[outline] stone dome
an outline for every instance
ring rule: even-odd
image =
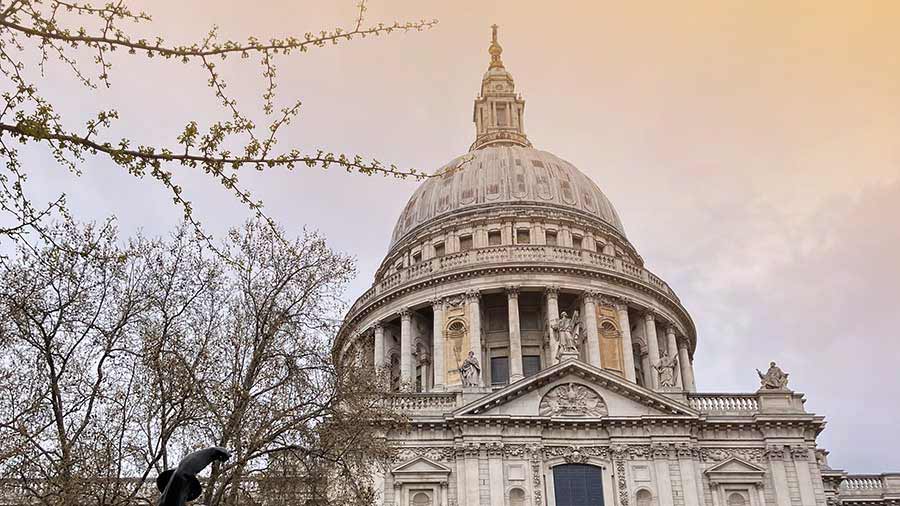
[[[488,146],[471,152],[454,159],[423,183],[411,197],[395,225],[391,243],[391,248],[413,230],[435,219],[453,214],[495,206],[535,206],[580,212],[598,219],[624,236],[624,229],[616,210],[595,183],[572,164],[546,151],[516,145]]]

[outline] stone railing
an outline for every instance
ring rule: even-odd
[[[756,394],[703,393],[688,394],[689,405],[693,408],[703,413],[707,413],[719,415],[749,415],[759,412],[759,402]]]
[[[900,473],[885,473],[883,474],[853,475],[846,475],[842,481],[838,491],[838,496],[845,504],[858,502],[868,504],[900,504]]]
[[[454,410],[457,406],[457,393],[431,392],[433,393],[401,393],[389,394],[386,400],[387,407],[403,413],[410,414],[439,414],[448,413]]]
[[[875,490],[880,491],[884,489],[884,484],[881,475],[848,475],[842,482],[840,487],[844,490]]]
[[[644,268],[624,261],[620,258],[588,250],[548,245],[508,245],[472,249],[462,252],[454,253],[430,259],[385,276],[360,296],[350,309],[347,315],[352,315],[361,308],[381,295],[404,285],[459,270],[488,265],[510,263],[522,264],[524,263],[564,265],[588,268],[612,273],[641,282],[658,290],[674,300],[679,300],[672,289],[661,279]]]

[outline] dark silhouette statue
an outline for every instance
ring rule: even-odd
[[[214,461],[227,461],[231,455],[226,449],[219,447],[211,447],[191,453],[183,458],[175,469],[166,470],[159,475],[156,480],[157,487],[161,493],[157,506],[184,506],[187,502],[197,499],[202,493],[202,487],[196,475]]]

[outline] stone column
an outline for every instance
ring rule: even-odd
[[[796,446],[791,449],[791,456],[795,467],[799,491],[802,504],[816,504],[815,492],[813,486],[813,481],[809,463],[810,453],[809,449],[804,446]]]
[[[480,443],[469,443],[466,448],[465,468],[466,470],[466,483],[467,485],[465,490],[466,506],[478,506],[480,503],[480,472],[479,465]]]
[[[485,368],[482,355],[481,332],[480,309],[480,292],[476,290],[466,292],[466,297],[468,304],[469,332],[471,351],[473,351],[481,366],[483,372]],[[479,384],[478,386],[482,386],[484,381],[481,374],[478,378]]]
[[[445,388],[445,377],[446,373],[444,344],[444,318],[443,314],[444,306],[443,298],[432,301],[433,313],[433,353],[434,381],[433,388],[437,391],[443,391]]]
[[[649,364],[649,355],[645,345],[641,350],[641,359],[644,384],[647,388],[652,388],[652,369]]]
[[[791,506],[790,490],[785,467],[784,454],[784,448],[781,444],[768,447],[765,453],[769,460],[769,467],[771,472],[772,484],[777,506]]]
[[[383,381],[385,376],[385,358],[384,335],[384,328],[380,321],[374,325],[373,333],[374,337],[374,365],[376,374],[376,378],[380,385]]]
[[[548,362],[549,366],[558,363],[558,339],[552,327],[559,321],[558,296],[558,287],[554,286],[548,286],[545,290],[547,314],[548,330],[550,336],[549,343],[549,348],[550,356]]]
[[[633,347],[633,343],[629,318],[627,300],[621,299],[615,303],[622,340],[622,346],[623,360],[625,371],[624,371],[626,379],[632,382],[636,383],[635,369]]]
[[[650,388],[655,390],[659,388],[659,376],[658,372],[655,368],[660,359],[655,317],[652,311],[645,312],[645,336],[647,341],[648,349],[649,372],[651,380]]]
[[[464,444],[459,444],[455,447],[456,495],[456,504],[460,506],[467,506],[466,497],[467,484],[466,481],[467,476],[466,463],[466,448]],[[477,481],[475,485],[477,487]]]
[[[440,489],[440,506],[449,506],[449,483],[446,481],[442,481],[439,483]]]
[[[520,327],[518,301],[518,286],[507,286],[506,290],[508,298],[509,338],[509,361],[510,383],[523,379],[521,334]]]
[[[658,505],[674,505],[673,494],[669,464],[669,455],[670,451],[667,445],[661,445],[651,449],[656,476]]]
[[[678,349],[674,325],[668,325],[666,328],[667,350],[667,356],[678,359]],[[683,383],[681,375],[680,367],[676,367],[675,372],[676,387],[683,388]]]
[[[490,504],[502,505],[505,504],[504,496],[503,459],[503,448],[501,444],[495,443],[491,443],[488,447],[487,452],[489,463]]]
[[[601,367],[599,332],[597,323],[596,300],[597,295],[593,292],[586,292],[584,296],[584,313],[582,316],[587,336],[586,343],[586,355],[588,363],[598,368]]]
[[[685,506],[700,506],[703,493],[702,488],[696,479],[695,467],[695,463],[693,459],[694,449],[686,446],[677,448],[677,456],[678,458],[684,501]]]
[[[689,355],[687,339],[681,339],[678,343],[678,354],[683,385],[685,390],[689,392],[696,392],[696,388],[692,363]]]
[[[405,308],[400,311],[401,321],[400,362],[400,375],[401,389],[408,391],[412,390],[412,354],[411,313],[409,309]]]

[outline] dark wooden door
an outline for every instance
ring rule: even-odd
[[[553,468],[553,472],[556,506],[604,506],[601,470],[599,467],[581,464],[565,464]]]

